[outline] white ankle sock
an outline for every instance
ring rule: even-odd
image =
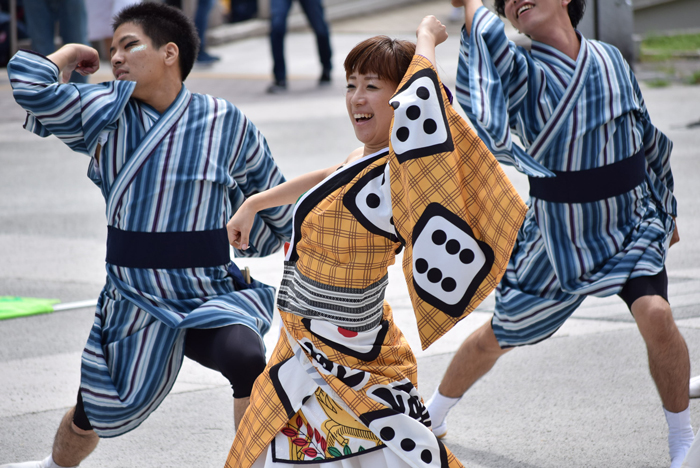
[[[432,427],[438,427],[443,423],[448,413],[454,405],[455,406],[460,401],[461,397],[455,398],[446,397],[439,393],[437,388],[427,403],[427,408],[431,418]]]
[[[684,458],[692,443],[694,438],[693,430],[690,421],[690,415],[689,408],[679,413],[674,413],[667,411],[664,407],[664,411],[669,429],[668,441],[669,447],[669,454],[671,458],[671,468],[680,468]]]

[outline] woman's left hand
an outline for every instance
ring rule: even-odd
[[[250,207],[249,198],[239,208],[227,224],[227,231],[230,244],[235,248],[241,250],[246,250],[248,247],[249,235],[252,228],[257,211]]]

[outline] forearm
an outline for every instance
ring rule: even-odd
[[[465,16],[465,27],[467,34],[471,34],[472,23],[477,10],[483,5],[482,0],[464,0]]]
[[[433,36],[429,34],[420,33],[417,35],[416,48],[416,54],[421,55],[428,59],[434,66],[436,66],[435,49],[436,44]]]
[[[59,49],[55,52],[46,57],[55,64],[59,70],[59,73],[63,71],[70,63],[74,62],[77,58],[74,50],[70,47],[64,46]]]
[[[436,67],[435,47],[447,39],[447,34],[444,26],[433,16],[430,15],[424,18],[419,25],[416,34],[417,40],[415,53],[426,58]]]
[[[248,250],[249,235],[256,243],[255,224],[256,215],[264,210],[280,206],[291,205],[304,193],[320,182],[338,167],[336,166],[330,168],[318,170],[295,178],[264,191],[251,196],[243,202],[226,225],[230,244],[241,251]],[[291,209],[288,215],[285,219],[291,219]]]
[[[311,172],[295,178],[283,183],[263,192],[253,195],[246,201],[247,207],[253,209],[256,213],[265,209],[294,203],[301,195],[320,182],[335,169],[335,166],[331,168],[327,168]]]
[[[99,56],[96,50],[90,47],[80,44],[66,44],[58,50],[47,57],[50,60],[58,67],[60,73],[63,73],[63,79],[66,83],[74,70],[84,76],[96,72],[99,68]]]

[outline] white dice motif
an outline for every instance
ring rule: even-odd
[[[355,202],[357,207],[367,220],[381,230],[390,235],[395,235],[395,228],[391,222],[392,214],[391,193],[389,180],[389,165],[385,165],[385,172],[369,180],[363,188],[358,193]]]
[[[440,445],[437,439],[429,429],[421,423],[402,414],[395,414],[373,419],[367,427],[375,434],[400,457],[412,466],[419,466],[429,468],[440,468],[443,464]]]
[[[415,283],[430,295],[451,306],[458,304],[464,297],[475,279],[487,262],[486,256],[477,242],[472,236],[443,216],[437,215],[430,218],[414,241],[413,248],[413,278]]]
[[[442,103],[442,95],[436,87],[436,82],[428,76],[423,76],[416,79],[405,89],[394,96],[390,103],[394,109],[394,120],[391,141],[394,152],[400,157],[405,153],[437,146],[444,145],[451,138],[445,118]],[[445,151],[441,147],[436,153]]]
[[[343,202],[348,209],[363,226],[369,231],[389,238],[393,241],[397,240],[396,231],[393,224],[389,164],[373,168],[357,181],[354,186],[349,189],[344,198]]]

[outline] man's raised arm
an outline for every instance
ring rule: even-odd
[[[60,72],[66,80],[74,70],[86,75],[97,70],[99,63],[97,51],[86,46],[70,43],[48,57],[28,51],[20,51],[12,57],[7,68],[15,101],[28,112],[24,127],[28,130],[43,137],[53,134],[75,151],[92,156],[96,149],[100,133],[117,121],[128,101],[135,86],[135,82],[113,81],[92,85],[60,84]]]
[[[483,6],[482,0],[451,0],[451,4],[456,7],[465,7],[465,28],[468,34],[470,34],[473,20],[476,12],[479,7]]]
[[[46,57],[58,66],[59,72],[63,74],[62,82],[67,83],[73,70],[84,76],[95,73],[99,68],[99,56],[97,51],[90,47],[80,44],[66,44],[54,53]]]

